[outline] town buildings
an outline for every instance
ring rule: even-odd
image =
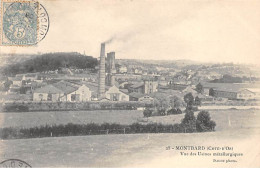
[[[50,101],[55,102],[59,101],[78,102],[82,101],[80,102],[90,101],[92,96],[90,89],[84,84],[82,85],[74,84],[69,82],[63,81],[61,81],[56,83],[44,86],[44,87],[36,89],[33,93],[33,101]]]
[[[38,102],[42,101],[59,102],[68,102],[105,101],[151,101],[155,99],[155,93],[164,94],[167,96],[175,95],[181,98],[188,93],[192,93],[195,98],[197,96],[203,100],[212,101],[216,99],[237,100],[242,100],[246,101],[253,100],[260,100],[259,92],[249,89],[250,85],[243,86],[243,84],[227,83],[208,83],[208,81],[215,77],[221,77],[222,68],[217,65],[209,67],[198,67],[197,69],[192,66],[185,66],[181,65],[181,68],[177,68],[174,64],[169,65],[167,64],[160,65],[153,62],[151,63],[135,62],[135,60],[120,60],[115,58],[115,52],[110,52],[106,54],[105,47],[105,43],[101,43],[99,67],[96,67],[95,71],[91,72],[86,69],[78,69],[74,67],[63,67],[59,69],[33,73],[29,73],[17,74],[12,77],[8,77],[6,81],[0,84],[4,90],[4,94],[9,101],[12,97],[6,96],[21,96],[21,101],[24,99]],[[204,89],[200,95],[196,90],[196,84],[201,83]],[[210,93],[214,90],[213,94]]]

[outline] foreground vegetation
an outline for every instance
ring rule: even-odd
[[[196,130],[187,130],[182,124],[166,125],[156,123],[146,124],[134,123],[130,125],[113,124],[107,123],[99,124],[93,123],[85,124],[74,124],[70,123],[65,125],[55,125],[51,126],[47,125],[38,127],[28,128],[16,128],[12,127],[0,129],[0,139],[14,139],[31,138],[50,137],[73,136],[91,135],[112,134],[127,134],[148,133],[181,133],[190,132],[188,133],[196,132]],[[213,127],[206,131],[214,131]]]
[[[184,96],[184,101],[186,104],[186,108],[184,112],[185,112],[184,119],[183,118],[180,125],[177,125],[183,129],[184,129],[184,132],[197,132],[195,131],[201,132],[210,131],[214,130],[214,129],[216,125],[215,121],[212,120],[208,111],[200,111],[196,118],[194,115],[194,111],[198,111],[198,105],[201,105],[201,101],[196,97],[195,99],[192,94],[193,93],[189,93]],[[167,104],[167,100],[158,100],[159,102],[155,106],[157,107],[153,110],[149,109],[151,108],[146,108],[143,113],[144,117],[149,117],[155,115],[153,114],[160,116],[175,114],[181,114],[182,112],[178,107],[176,110],[176,105],[175,103],[181,99],[176,98],[169,98],[169,102]]]
[[[31,102],[21,102],[5,103],[4,105],[0,105],[0,110],[3,112],[19,112],[40,111],[62,111],[93,110],[136,110],[138,106],[139,107],[151,107],[152,105],[151,103],[135,101],[123,101],[125,102],[119,101],[101,101],[103,102],[97,101],[77,102],[78,103],[72,102],[33,102],[29,101]]]
[[[198,115],[196,120],[193,113],[192,115],[189,111],[185,116],[185,117],[180,124],[169,124],[165,125],[160,123],[153,123],[145,124],[135,123],[128,125],[119,124],[113,123],[108,123],[98,124],[94,123],[82,124],[74,124],[70,123],[65,125],[62,124],[58,125],[50,125],[40,126],[29,128],[21,128],[9,127],[0,129],[0,139],[12,139],[31,138],[50,137],[71,136],[90,135],[113,134],[125,134],[148,133],[182,133],[205,132],[214,131],[216,125],[214,121],[211,121],[209,113],[206,111],[201,111]]]

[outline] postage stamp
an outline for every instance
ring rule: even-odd
[[[1,45],[6,46],[26,46],[35,45],[45,37],[48,31],[49,27],[49,18],[47,13],[45,9],[42,5],[35,1],[17,1],[3,0],[1,4]]]
[[[2,161],[0,164],[0,168],[31,168],[31,166],[27,163],[21,160],[17,159],[7,159],[9,160]]]

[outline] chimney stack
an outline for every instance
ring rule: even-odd
[[[109,52],[111,53],[107,53],[107,61],[108,67],[107,65],[108,71],[108,76],[107,80],[109,81],[107,81],[109,86],[113,86],[115,83],[115,78],[114,74],[116,73],[115,62],[115,52]]]
[[[99,92],[98,90],[99,97],[98,95],[99,99],[105,98],[105,43],[102,43],[101,46],[100,57],[99,72]]]
[[[108,69],[109,67],[108,72],[111,73],[116,73],[115,64],[115,52],[109,52],[111,53],[107,53],[108,65]]]

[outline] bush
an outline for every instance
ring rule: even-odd
[[[98,124],[92,123],[84,125],[85,124],[74,124],[70,123],[65,125],[47,125],[38,127],[28,128],[12,128],[14,127],[4,128],[0,129],[0,139],[7,139],[30,138],[50,137],[71,136],[93,135],[110,134],[124,134],[147,133],[178,133],[191,132],[195,130],[189,128],[189,126],[184,127],[184,125],[182,124],[166,125],[155,123],[146,124],[134,123],[130,125],[123,125],[112,123],[113,124],[108,123]]]
[[[166,114],[166,109],[162,108],[161,108],[158,110],[159,116],[165,116]]]
[[[3,111],[6,112],[28,112],[29,110],[28,106],[18,105],[19,104],[15,104],[11,105],[8,105],[4,106]]]
[[[148,108],[145,108],[145,110],[143,112],[144,117],[148,117],[152,116],[152,110]]]
[[[203,111],[199,112],[197,116],[196,127],[197,131],[199,132],[214,131],[216,124],[213,120],[212,122],[210,115],[208,111]]]
[[[196,132],[196,117],[194,116],[194,112],[191,110],[187,110],[186,108],[186,113],[184,117],[184,118],[181,123],[185,131],[186,132],[192,133],[190,132]]]
[[[171,115],[182,114],[182,112],[180,108],[176,108],[178,109],[174,108],[172,109],[171,109],[167,111],[167,115]]]
[[[180,108],[177,108],[177,114],[182,114],[182,112]]]

